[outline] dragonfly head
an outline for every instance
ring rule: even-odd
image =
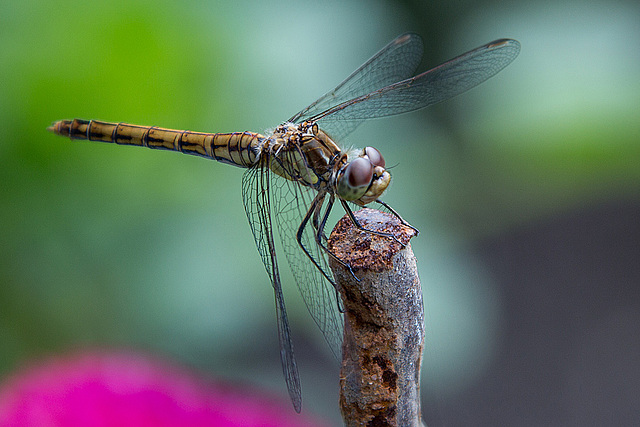
[[[345,165],[338,173],[337,178],[337,193],[339,197],[345,200],[353,202],[363,206],[374,201],[379,198],[389,185],[391,178],[390,172],[386,171],[384,158],[378,150],[372,147],[365,147],[359,156]]]

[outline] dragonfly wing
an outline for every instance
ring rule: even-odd
[[[309,256],[300,247],[297,241],[297,235],[299,227],[313,202],[316,191],[308,187],[303,186],[294,181],[285,179],[278,179],[273,181],[272,190],[273,199],[275,204],[275,217],[281,240],[282,245],[297,285],[309,312],[325,338],[335,356],[340,359],[342,341],[343,317],[338,307],[337,294],[334,287],[327,278],[334,278],[329,268],[326,254],[317,244],[312,224],[313,218],[302,231],[301,242]],[[292,164],[290,160],[281,164]],[[285,152],[280,155],[289,155]]]
[[[334,126],[334,122],[343,123],[343,127],[348,127],[348,122],[360,122],[368,118],[383,117],[417,110],[445,100],[462,93],[478,85],[496,74],[514,60],[520,51],[520,44],[516,40],[500,39],[470,51],[416,76],[392,84],[356,98],[346,101],[308,119],[317,122],[321,128]]]
[[[302,403],[301,388],[297,364],[294,356],[290,330],[288,319],[285,307],[283,294],[280,284],[275,291],[275,298],[278,332],[280,347],[282,367],[290,398],[297,413],[301,412]]]
[[[412,76],[420,63],[423,53],[423,43],[421,37],[415,34],[403,34],[392,41],[378,52],[349,76],[333,90],[327,93],[303,110],[291,118],[288,122],[299,123],[345,101],[364,95],[380,88]]]
[[[270,189],[271,173],[268,168],[269,156],[263,156],[259,162],[244,173],[242,181],[242,193],[246,214],[259,252],[274,289],[278,330],[282,367],[289,394],[295,409],[299,414],[302,402],[300,381],[297,365],[294,354],[289,324],[285,306],[276,255],[271,217],[271,196]]]

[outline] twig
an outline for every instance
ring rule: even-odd
[[[340,404],[345,426],[422,426],[421,418],[419,384],[420,368],[424,343],[424,318],[421,288],[417,272],[416,261],[409,244],[409,239],[417,233],[403,224],[394,216],[371,209],[361,209],[354,214],[364,228],[394,235],[405,247],[392,238],[378,235],[358,229],[348,217],[341,218],[329,238],[329,249],[343,261],[351,266],[352,272],[331,258],[330,264],[341,295],[345,311],[345,326],[340,384]]]

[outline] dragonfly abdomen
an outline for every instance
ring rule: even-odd
[[[74,119],[55,122],[48,130],[56,134],[74,139],[106,142],[127,145],[142,146],[155,149],[162,149],[182,152],[188,154],[206,157],[225,163],[241,167],[249,167],[254,164],[260,152],[260,147],[265,137],[259,134],[251,132],[217,133],[205,133],[128,124],[90,120]]]

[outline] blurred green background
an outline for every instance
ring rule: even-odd
[[[413,30],[425,39],[423,70],[496,38],[509,37],[520,40],[523,51],[512,65],[475,90],[424,111],[368,123],[349,137],[344,146],[376,145],[393,167],[393,182],[385,199],[422,232],[413,242],[425,296],[427,338],[422,378],[423,413],[428,425],[541,425],[640,420],[636,401],[640,388],[640,174],[640,7],[636,1],[480,2],[357,1],[220,1],[110,0],[89,2],[8,0],[0,4],[0,378],[32,360],[84,348],[130,347],[158,354],[209,374],[286,394],[278,354],[272,291],[256,250],[242,207],[240,184],[242,170],[191,156],[97,143],[73,142],[45,132],[52,121],[77,117],[210,132],[263,131],[278,124],[334,86],[397,34]],[[339,367],[306,311],[293,283],[287,279],[285,291],[301,373],[305,409],[339,423],[337,400]]]

